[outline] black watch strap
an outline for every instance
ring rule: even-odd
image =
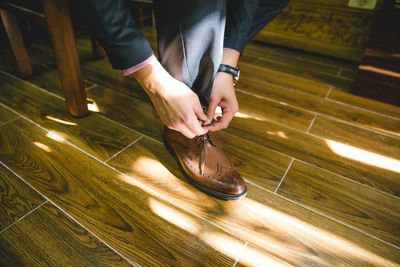
[[[234,84],[236,84],[238,82],[240,75],[240,70],[239,68],[235,68],[231,66],[223,64],[220,64],[218,71],[219,72],[224,72],[229,74],[233,76],[234,80]]]

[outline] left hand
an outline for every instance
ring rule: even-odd
[[[209,105],[206,113],[207,117],[207,121],[206,124],[210,124],[206,126],[210,131],[214,132],[228,127],[230,123],[236,112],[238,112],[239,108],[238,102],[236,96],[233,84],[233,77],[226,73],[218,72],[215,77],[211,94],[210,99]],[[222,111],[222,116],[215,117],[215,110],[219,105]]]

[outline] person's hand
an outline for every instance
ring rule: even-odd
[[[162,122],[169,128],[180,132],[189,138],[190,138],[207,133],[208,129],[202,126],[202,123],[206,121],[207,117],[204,113],[198,97],[194,92],[183,83],[175,79],[167,73],[157,60],[134,74],[135,77],[142,86],[150,98]]]
[[[211,131],[216,131],[227,128],[235,114],[239,109],[239,107],[235,92],[233,85],[233,77],[226,73],[218,72],[215,77],[211,94],[209,104],[207,111],[207,122],[202,125],[208,125],[207,128]],[[215,116],[215,111],[218,105],[222,111],[222,116]]]

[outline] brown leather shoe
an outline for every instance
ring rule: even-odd
[[[187,138],[179,132],[165,128],[164,133],[165,144],[169,151],[176,156],[187,179],[195,186],[202,191],[220,199],[227,200],[239,199],[245,196],[247,192],[247,188],[243,179],[230,160],[216,140],[208,134],[198,136],[192,139]]]

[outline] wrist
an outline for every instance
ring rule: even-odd
[[[133,74],[134,77],[144,90],[148,94],[159,94],[163,87],[162,85],[164,84],[172,78],[168,72],[164,69],[158,60],[154,60],[143,68]]]
[[[240,53],[237,51],[233,49],[229,48],[224,48],[223,51],[223,56],[221,62],[221,64],[223,64],[231,66],[236,68],[238,64],[239,56],[240,58]]]

